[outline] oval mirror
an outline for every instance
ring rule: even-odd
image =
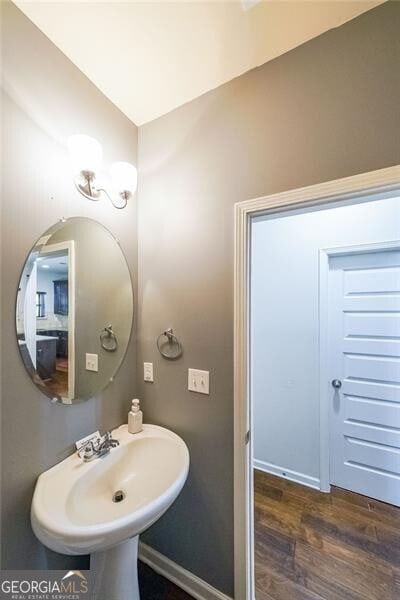
[[[123,359],[130,339],[133,317],[133,295],[130,274],[126,260],[117,241],[108,230],[93,220],[78,217],[65,220],[55,225],[45,232],[32,249],[24,265],[18,289],[16,305],[16,329],[19,348],[23,362],[34,383],[48,396],[67,404],[90,398],[104,389],[116,373]]]

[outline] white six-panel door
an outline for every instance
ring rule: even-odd
[[[332,484],[350,490],[396,505],[400,506],[400,251],[390,250],[360,254],[351,254],[329,258],[329,373],[332,384],[330,388],[330,477]]]

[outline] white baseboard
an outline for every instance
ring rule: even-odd
[[[254,459],[253,462],[253,468],[278,476],[315,489],[320,490],[321,488],[320,483],[320,479],[313,477],[288,469],[263,461]]]
[[[149,546],[142,542],[139,542],[139,560],[146,564],[155,571],[176,585],[197,600],[233,600],[221,592],[190,572],[180,566]]]

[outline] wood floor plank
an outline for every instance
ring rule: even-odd
[[[306,513],[316,515],[340,528],[345,532],[355,535],[359,534],[366,537],[371,540],[377,540],[376,527],[376,522],[373,517],[369,518],[369,511],[362,515],[356,514],[350,509],[350,506],[346,506],[346,510],[341,509],[328,503],[323,504],[302,498],[298,498],[292,493],[288,493],[284,491],[279,503],[274,502],[271,496],[264,497],[262,493],[255,492],[255,505],[256,509],[265,520],[273,514],[275,518],[285,515],[289,515],[289,520],[282,519],[281,529],[286,529],[289,524],[291,533],[300,532],[298,517]]]
[[[332,488],[332,494],[325,494],[268,474],[256,471],[254,475],[255,489],[255,560],[256,600],[400,600],[400,536],[399,531],[400,509],[338,488]]]
[[[264,583],[262,583],[260,588],[257,588],[257,583],[255,583],[255,588],[256,600],[276,600],[266,592]]]
[[[396,598],[400,598],[400,566],[397,568],[395,568],[393,569],[394,585],[395,590]]]
[[[346,535],[353,536],[359,536],[362,538],[368,539],[371,541],[377,541],[377,535],[375,523],[369,520],[358,517],[350,512],[341,511],[335,507],[332,507],[328,510],[322,511],[318,511],[314,509],[307,511],[308,514],[322,519],[328,523],[337,527],[339,531]]]
[[[352,544],[352,541],[346,538],[337,538],[334,534],[317,532],[311,527],[305,526],[303,532],[303,536],[301,541],[331,557],[344,560],[355,568],[360,570],[367,569],[371,572],[377,572],[378,577],[383,576],[388,579],[393,579],[393,568],[395,561],[390,555],[382,557],[372,554],[366,549]]]
[[[365,534],[359,533],[354,534],[341,528],[335,523],[329,522],[329,520],[309,514],[305,514],[302,518],[302,523],[305,527],[303,531],[310,529],[319,534],[320,540],[325,540],[328,538],[334,542],[331,546],[335,545],[340,547],[343,552],[351,553],[355,556],[359,555],[361,561],[378,561],[382,570],[387,563],[389,568],[400,564],[400,548],[374,540],[369,539]]]
[[[332,486],[330,495],[333,503],[336,499],[341,500],[351,505],[365,507],[363,508],[369,509],[369,503],[370,499],[368,497],[334,486]]]
[[[298,500],[302,499],[307,501],[324,504],[331,504],[330,494],[324,494],[317,490],[291,481],[286,479],[269,474],[256,469],[254,472],[255,487],[260,480],[272,486],[290,494],[291,492]]]
[[[394,510],[392,514],[387,510],[380,509],[378,504],[374,504],[371,499],[371,507],[358,506],[354,504],[350,504],[345,498],[334,495],[332,497],[332,506],[338,510],[343,514],[347,514],[350,519],[352,514],[356,518],[368,520],[372,523],[377,524],[379,523],[386,524],[398,530],[400,535],[400,507],[390,507]]]
[[[364,600],[395,600],[394,578],[383,573],[380,577],[376,570],[371,570],[371,565],[366,563],[362,568],[358,568],[354,563],[334,557],[320,549],[316,549],[305,543],[296,542],[295,561],[296,567],[302,571],[309,588],[318,593],[327,600],[338,600],[342,597],[346,600],[352,597]]]
[[[271,549],[277,552],[280,558],[290,557],[291,559],[294,555],[295,541],[292,536],[286,535],[271,528],[259,523],[255,533],[255,541],[267,549]]]
[[[371,540],[377,540],[376,526],[376,522],[370,519],[366,516],[354,514],[354,512],[350,510],[343,510],[333,505],[328,510],[320,511],[318,514],[329,523],[333,523],[343,532],[364,537]],[[317,510],[309,510],[310,514],[317,514]]]
[[[359,494],[333,486],[331,489],[332,501],[334,502],[337,500],[365,508],[373,512],[383,514],[391,518],[399,519],[400,508],[381,501]]]
[[[276,531],[293,536],[295,538],[299,535],[301,524],[301,512],[293,509],[285,509],[279,504],[267,503],[263,504],[259,502],[259,498],[256,494],[256,500],[254,512],[256,521],[261,524],[265,524],[273,527]]]
[[[303,585],[282,575],[277,574],[275,570],[266,565],[265,567],[256,569],[256,581],[255,585],[256,591],[256,600],[263,600],[266,598],[273,600],[323,600],[321,596],[303,586]]]
[[[400,508],[374,499],[369,499],[369,510],[376,514],[384,515],[390,519],[388,520],[394,520],[400,529]]]
[[[267,567],[273,568],[275,573],[284,576],[288,576],[288,574],[294,572],[294,559],[295,541],[291,537],[259,524],[255,531],[254,541],[254,545],[255,558],[258,571],[262,571]]]
[[[376,526],[377,538],[381,543],[386,544],[395,549],[395,551],[399,551],[400,547],[400,533],[397,528],[379,522]],[[400,560],[399,562],[399,568],[400,566]]]
[[[255,477],[254,482],[254,491],[260,493],[265,497],[268,497],[277,501],[281,500],[283,494],[283,490],[271,484],[269,481],[262,477]]]

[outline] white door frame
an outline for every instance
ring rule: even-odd
[[[391,196],[396,192],[400,193],[400,165],[384,169],[293,190],[235,204],[234,292],[234,506],[235,600],[254,600],[253,492],[252,469],[253,442],[249,433],[252,428],[252,412],[249,388],[249,296],[251,224],[252,217],[262,214],[293,208],[309,207],[323,204],[343,202],[373,195],[376,199]]]
[[[75,243],[73,239],[68,241],[51,244],[42,247],[40,255],[42,256],[62,251],[68,251],[68,395],[61,399],[62,403],[67,404],[71,404],[75,396],[75,275]]]
[[[393,250],[400,250],[400,239],[375,243],[369,243],[347,246],[343,246],[321,249],[319,253],[319,342],[320,366],[319,371],[320,379],[319,383],[320,397],[320,490],[329,493],[331,484],[330,475],[330,408],[331,404],[330,400],[329,369],[329,355],[328,300],[329,276],[330,267],[329,260],[333,257],[364,254],[374,252],[385,252]]]

